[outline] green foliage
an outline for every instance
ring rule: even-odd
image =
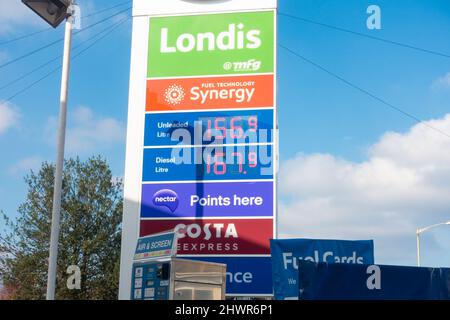
[[[66,160],[64,167],[61,218],[61,226],[59,242],[57,284],[56,299],[117,299],[120,253],[122,206],[122,181],[114,179],[106,161],[98,156],[83,162],[78,158]],[[27,198],[18,210],[18,218],[13,221],[4,216],[6,228],[0,236],[0,271],[4,284],[15,289],[14,299],[45,299],[48,259],[53,196],[54,166],[44,162],[38,173],[32,172],[24,178],[28,189]],[[68,276],[65,271],[69,265],[77,265],[81,271],[81,290],[68,290],[66,283]]]

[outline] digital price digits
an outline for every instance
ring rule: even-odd
[[[238,168],[237,172],[233,171],[231,173],[247,174],[246,168],[256,168],[258,165],[258,157],[257,152],[249,152],[246,156],[245,152],[239,151],[234,151],[230,153],[234,161],[230,164],[224,161],[225,157],[225,153],[221,152],[216,152],[214,156],[207,155],[206,160],[206,174],[224,175],[231,172],[229,172],[230,167],[234,168],[236,165]]]
[[[201,121],[206,122],[206,127],[205,136],[206,140],[211,140],[213,136],[217,140],[223,140],[228,137],[227,133],[229,133],[229,137],[233,139],[241,139],[246,137],[250,133],[256,133],[258,129],[258,116],[254,115],[250,116],[245,116],[223,117],[217,117],[204,119],[200,119]]]

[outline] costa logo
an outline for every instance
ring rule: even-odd
[[[187,237],[194,239],[201,238],[205,240],[210,240],[213,235],[216,239],[226,238],[238,238],[238,233],[234,223],[227,224],[219,223],[210,224],[212,223],[207,223],[202,226],[195,223],[187,225],[182,223],[175,226],[175,231],[180,239]]]

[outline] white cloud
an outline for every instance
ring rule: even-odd
[[[418,124],[405,134],[387,133],[376,143],[369,148],[366,161],[358,163],[338,158],[328,154],[300,154],[282,164],[279,178],[281,195],[280,214],[280,235],[288,237],[305,237],[361,239],[375,239],[377,262],[411,264],[415,263],[415,228],[439,222],[450,220],[450,139],[428,128],[423,124]],[[450,134],[450,113],[442,119],[429,121],[426,123]]]
[[[37,25],[42,28],[49,27],[41,18],[19,0],[0,0],[0,35],[8,33],[12,34],[18,28],[26,26],[35,26]],[[78,4],[81,10],[81,16],[95,12],[95,5],[93,0],[79,0]]]
[[[66,149],[68,154],[84,154],[111,147],[118,143],[123,143],[125,136],[125,129],[123,124],[119,121],[113,118],[105,118],[96,116],[90,108],[84,107],[78,107],[73,112],[68,114],[68,120],[69,124],[67,132]],[[46,135],[48,142],[53,144],[56,140],[57,122],[57,118],[51,118],[46,129]]]
[[[18,175],[22,176],[22,174],[27,173],[31,170],[36,171],[39,169],[43,161],[42,157],[36,156],[30,156],[32,157],[25,158],[20,160],[9,169],[9,173],[13,175]]]
[[[450,72],[448,72],[448,73],[437,79],[433,82],[432,87],[434,89],[450,89]]]
[[[19,114],[17,110],[13,108],[11,104],[7,103],[1,103],[0,101],[0,134],[4,133],[5,132],[17,124],[19,118]]]
[[[17,0],[0,0],[0,34],[5,33],[10,33],[14,31],[18,27],[28,25],[34,25],[38,24],[42,25],[41,19],[30,9],[24,5],[21,1]]]

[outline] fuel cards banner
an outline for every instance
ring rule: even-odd
[[[335,263],[358,264],[370,264],[374,263],[374,248],[372,240],[351,241],[341,240],[291,239],[285,239],[281,240],[271,240],[270,245],[272,261],[273,287],[276,300],[293,299],[298,299],[298,269],[299,261],[304,261]]]

